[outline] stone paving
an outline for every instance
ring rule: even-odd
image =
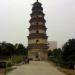
[[[8,75],[66,75],[58,70],[56,69],[58,68],[56,68],[49,63],[48,62],[40,61],[33,61],[31,62],[29,63],[31,64],[27,64],[16,67],[18,68],[14,70],[7,74]]]

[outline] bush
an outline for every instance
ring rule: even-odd
[[[25,56],[16,56],[12,57],[12,60],[13,64],[17,64],[23,61],[23,57]]]
[[[13,64],[11,62],[7,62],[6,67],[11,67]]]

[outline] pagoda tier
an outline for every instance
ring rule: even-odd
[[[37,1],[38,2],[36,2],[32,5],[35,7],[40,6],[40,8],[42,4],[41,3]]]
[[[44,18],[45,14],[42,12],[38,11],[34,11],[34,12],[30,14],[32,18],[33,15],[42,15]]]
[[[34,12],[38,10],[39,11],[43,11],[43,8],[39,6],[36,6],[32,8],[32,12]]]
[[[32,39],[39,38],[47,39],[49,37],[45,35],[47,34],[37,34],[33,35],[35,34],[30,34],[28,37],[28,39]]]
[[[34,49],[37,48],[35,49],[39,49],[43,50],[44,48],[44,50],[48,49],[48,48],[47,44],[29,44],[28,49],[32,49],[30,48]]]
[[[47,36],[31,36],[29,37],[28,35],[28,39],[32,39],[39,38],[37,39],[41,38],[46,39],[49,37]]]
[[[47,37],[45,33],[43,34],[44,33],[37,34],[39,33],[35,34],[37,33],[31,33],[33,34],[29,34],[29,37],[34,37],[35,35],[35,37],[39,36],[43,38],[43,37]]]
[[[29,29],[30,32],[32,30],[35,29],[33,30],[42,29],[46,31],[48,29],[43,25],[38,25],[40,26],[32,25],[31,25]]]
[[[35,22],[37,19],[37,22],[41,22],[40,21],[44,23],[46,22],[44,18],[40,18],[36,17],[38,18],[32,18],[30,21],[30,23]]]

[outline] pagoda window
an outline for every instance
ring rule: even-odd
[[[38,22],[35,24],[38,25]]]
[[[38,29],[36,32],[37,33],[39,33]]]
[[[40,42],[38,41],[40,40],[36,40],[36,43]]]

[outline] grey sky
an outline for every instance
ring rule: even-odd
[[[30,16],[32,5],[36,0],[0,0],[0,42],[4,41],[14,43],[12,44],[19,43],[23,43],[26,47],[27,45],[27,39],[28,33],[29,33],[27,28],[28,28],[30,24],[29,25]],[[44,5],[42,5],[44,9],[44,13],[46,14],[45,18],[47,22],[46,23],[47,29],[48,27],[47,34],[49,37],[49,39],[47,40],[52,41],[56,41],[58,42],[58,46],[61,47],[67,40],[71,38],[75,38],[75,0],[38,0]]]

